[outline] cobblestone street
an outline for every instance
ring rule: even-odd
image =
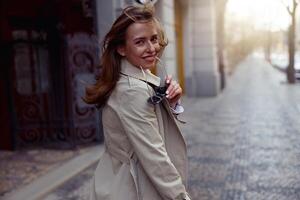
[[[293,200],[300,199],[300,122],[299,118],[300,112],[300,85],[289,86],[285,82],[285,76],[276,71],[262,60],[249,59],[241,64],[233,76],[226,90],[217,98],[204,100],[190,99],[184,104],[194,106],[187,106],[187,115],[190,126],[184,127],[188,143],[190,171],[190,192],[193,199],[210,200]]]
[[[264,61],[257,58],[249,58],[241,64],[229,79],[226,89],[218,97],[212,98],[185,98],[183,102],[186,110],[183,117],[189,122],[182,127],[188,145],[189,163],[189,191],[193,200],[296,200],[300,198],[300,84],[290,85],[285,83],[285,75],[277,71]],[[95,166],[88,169],[62,186],[46,197],[46,200],[53,200],[86,199],[88,195],[89,180]]]

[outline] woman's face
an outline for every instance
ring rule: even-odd
[[[127,30],[126,35],[125,41],[125,45],[120,47],[118,50],[119,54],[126,57],[127,60],[132,64],[137,67],[141,67],[144,69],[150,69],[154,67],[156,62],[156,57],[160,49],[157,27],[154,22],[151,21],[146,23],[139,23],[137,22],[130,25]]]

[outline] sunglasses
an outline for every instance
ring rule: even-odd
[[[167,89],[169,85],[170,84],[165,84],[164,86],[160,86],[160,87],[153,86],[153,87],[155,94],[152,96],[148,98],[148,103],[152,104],[153,105],[159,104],[163,99],[165,99],[167,94],[166,93]],[[162,68],[165,74],[166,76],[167,74],[167,72],[165,67],[162,63],[161,59],[157,57],[156,58],[158,61],[159,66]],[[149,87],[147,83],[147,85],[149,91]]]
[[[167,86],[162,86],[164,87],[158,87],[154,88],[155,93],[156,94],[148,98],[148,103],[152,104],[153,105],[159,104],[166,96],[166,94]]]

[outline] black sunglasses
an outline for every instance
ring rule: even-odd
[[[166,96],[166,94],[167,86],[162,86],[164,87],[158,87],[154,88],[155,93],[156,94],[148,98],[148,102],[152,104],[153,105],[155,105],[161,102]]]

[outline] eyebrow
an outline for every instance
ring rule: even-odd
[[[146,37],[136,37],[138,38],[134,38],[133,41],[142,40],[146,39]]]
[[[133,41],[139,40],[143,40],[147,38],[145,37],[135,37],[137,38],[133,38]],[[153,34],[151,37],[151,38],[154,37],[158,37],[158,34]]]

